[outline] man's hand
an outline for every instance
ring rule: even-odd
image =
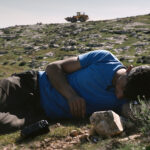
[[[85,100],[82,98],[78,96],[77,97],[73,97],[73,98],[68,100],[68,102],[70,109],[72,115],[77,118],[84,118],[85,117],[86,107]]]

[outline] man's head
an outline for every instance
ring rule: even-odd
[[[142,98],[143,96],[147,99],[149,99],[150,97],[150,66],[146,65],[142,65],[142,66],[135,67],[130,70],[127,74],[126,81],[126,85],[125,85],[123,93],[124,97],[128,99],[129,100],[136,100],[138,95],[139,96]]]

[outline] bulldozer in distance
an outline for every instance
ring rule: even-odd
[[[83,22],[87,21],[89,19],[88,15],[85,15],[85,13],[81,14],[81,12],[77,12],[77,15],[76,16],[68,17],[65,18],[66,21],[73,23],[78,21]]]

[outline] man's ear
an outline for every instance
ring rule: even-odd
[[[129,65],[126,71],[128,73],[132,70],[133,66],[134,65],[130,65],[130,67]]]

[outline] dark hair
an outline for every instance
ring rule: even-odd
[[[150,99],[150,66],[146,65],[141,65],[143,66],[139,66],[132,69],[127,76],[127,82],[124,92],[125,99],[126,98],[129,100],[136,100],[138,96],[141,98],[145,97],[146,99]]]

